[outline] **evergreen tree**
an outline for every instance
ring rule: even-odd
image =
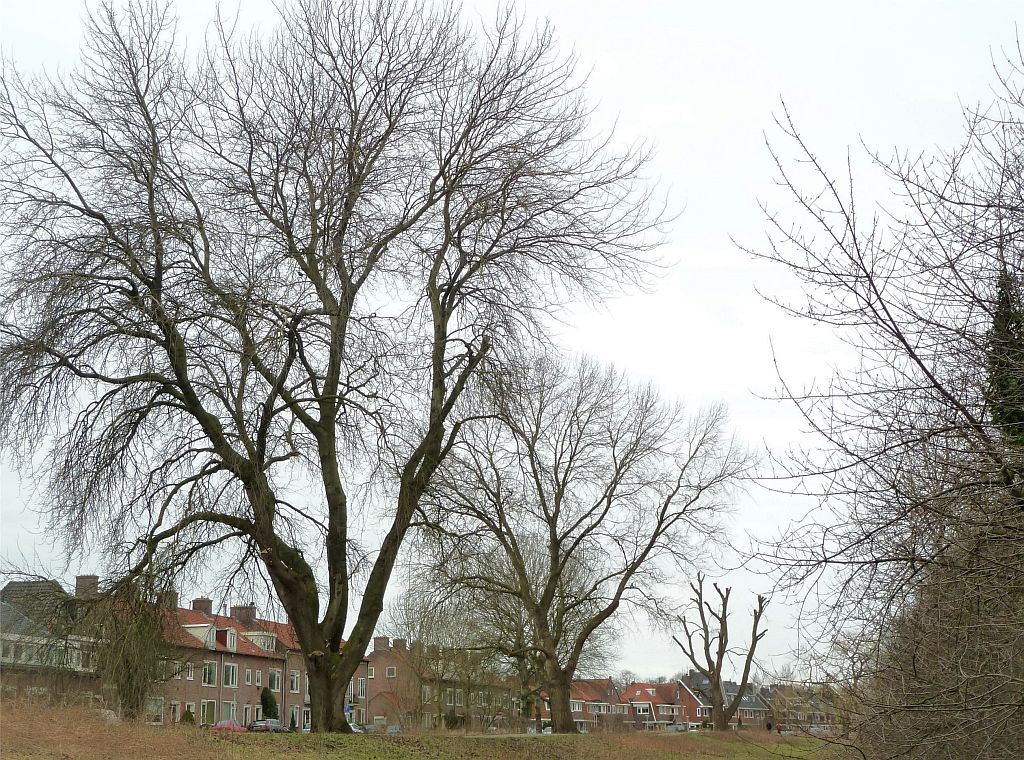
[[[1012,275],[1004,269],[998,278],[988,349],[988,395],[989,417],[992,423],[999,428],[1008,448],[1024,448],[1024,317],[1019,288]]]
[[[270,689],[264,686],[260,696],[263,718],[268,719],[278,719],[279,715],[277,701]]]

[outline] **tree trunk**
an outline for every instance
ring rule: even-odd
[[[729,716],[726,711],[724,694],[720,683],[712,682],[710,688],[711,694],[713,727],[715,731],[723,731],[728,730]]]
[[[346,719],[342,702],[347,680],[341,680],[333,658],[329,655],[325,656],[306,657],[309,682],[312,732],[352,732]]]
[[[567,673],[560,672],[549,677],[548,692],[551,713],[552,729],[553,733],[577,733],[576,725],[572,714],[570,700],[570,679]]]

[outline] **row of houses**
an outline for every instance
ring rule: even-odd
[[[197,724],[209,725],[230,718],[245,724],[263,717],[261,696],[265,688],[274,696],[282,722],[299,728],[310,725],[310,701],[306,669],[292,625],[261,617],[252,603],[214,611],[210,598],[194,598],[188,607],[180,607],[174,593],[162,599],[166,663],[163,680],[146,704],[145,719],[152,724],[175,725],[189,712]],[[508,676],[481,652],[454,648],[447,649],[379,636],[345,689],[345,708],[350,721],[382,727],[400,726],[407,729],[523,730],[551,719],[547,694]],[[99,706],[115,706],[117,697],[99,677],[94,642],[81,635],[54,636],[54,611],[96,597],[100,580],[95,576],[78,576],[73,596],[54,581],[11,581],[0,592],[0,663],[3,690],[41,696],[72,693]],[[675,682],[615,684],[612,678],[575,680],[570,689],[571,710],[580,731],[686,729],[712,724],[712,707],[708,697],[708,683],[693,671]],[[731,723],[735,727],[759,727],[775,721],[803,725],[805,716],[824,725],[836,722],[825,700],[808,701],[799,690],[775,688],[747,693]],[[727,681],[723,686],[730,699],[739,685]]]
[[[259,617],[254,604],[240,605],[214,613],[212,599],[195,598],[188,607],[179,607],[175,593],[163,599],[162,649],[165,657],[162,682],[144,707],[148,723],[171,725],[181,722],[189,712],[197,724],[208,725],[231,718],[245,724],[263,717],[261,696],[265,687],[272,694],[282,723],[298,727],[310,726],[310,701],[306,668],[292,625]],[[114,688],[100,679],[94,639],[55,630],[61,618],[73,617],[75,602],[88,602],[98,596],[98,576],[78,576],[73,596],[54,581],[11,581],[0,592],[0,668],[3,672],[2,687],[5,694],[20,693],[33,696],[76,694],[80,700],[100,706],[116,706]],[[353,720],[366,721],[366,661],[347,686],[345,702]]]

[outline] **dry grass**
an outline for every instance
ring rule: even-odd
[[[6,760],[108,760],[114,758],[140,758],[144,760],[253,760],[270,757],[280,760],[414,760],[421,757],[442,760],[500,760],[504,758],[528,758],[532,760],[622,760],[626,758],[722,760],[777,760],[781,758],[820,760],[837,757],[827,747],[813,740],[749,733],[722,735],[637,734],[572,736],[519,736],[405,735],[401,736],[219,735],[189,727],[165,728],[128,723],[108,725],[94,712],[77,708],[55,709],[27,703],[0,701],[0,755]]]

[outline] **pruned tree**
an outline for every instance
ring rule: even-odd
[[[89,17],[81,62],[67,75],[24,77],[6,62],[0,77],[0,444],[28,470],[43,461],[49,529],[73,551],[104,551],[112,575],[144,574],[159,552],[173,569],[193,567],[216,551],[268,579],[295,629],[309,674],[313,731],[346,728],[338,692],[357,669],[382,609],[384,593],[421,497],[456,441],[466,408],[460,401],[486,359],[517,354],[524,339],[542,336],[547,315],[569,298],[641,278],[658,219],[639,176],[646,156],[593,138],[571,59],[558,56],[550,28],[525,33],[509,12],[478,35],[446,4],[296,0],[279,4],[279,24],[265,34],[243,38],[219,21],[203,54],[188,59],[176,36],[173,9],[159,0],[137,0],[125,6],[101,3]],[[382,530],[363,539],[354,529],[368,513]]]
[[[864,214],[851,177],[839,180],[811,150],[786,113],[780,124],[797,157],[791,162],[775,151],[779,170],[803,218],[797,225],[772,210],[772,242],[760,254],[785,266],[803,282],[806,302],[781,304],[788,312],[827,326],[848,343],[851,359],[825,387],[799,389],[784,383],[782,395],[797,406],[820,445],[780,459],[780,476],[794,479],[794,489],[820,497],[821,506],[762,556],[779,567],[791,589],[817,583],[822,606],[814,633],[823,655],[818,668],[855,696],[862,723],[852,726],[852,739],[868,757],[946,758],[953,747],[958,756],[996,758],[1020,755],[1024,667],[1019,648],[1024,632],[1024,458],[1021,447],[1024,334],[1019,295],[1024,273],[1021,243],[1024,232],[1024,101],[1020,58],[1004,65],[998,102],[979,113],[967,113],[966,137],[959,147],[933,155],[872,157],[894,190],[887,212]]]
[[[623,604],[642,604],[657,595],[667,561],[691,561],[703,543],[712,538],[733,484],[749,469],[750,457],[724,430],[724,411],[715,409],[687,418],[679,405],[665,404],[651,388],[631,386],[621,373],[588,360],[569,362],[542,354],[488,376],[488,398],[475,406],[491,413],[463,426],[434,489],[426,520],[434,526],[433,562],[447,584],[487,598],[505,599],[525,613],[530,637],[524,644],[540,665],[556,732],[575,732],[569,697],[570,684],[592,637]]]
[[[710,600],[705,597],[704,574],[698,573],[696,582],[690,584],[693,606],[697,615],[696,624],[684,617],[681,621],[684,640],[672,636],[691,664],[708,682],[707,691],[712,708],[712,722],[715,730],[726,730],[741,704],[750,684],[751,671],[757,646],[768,630],[761,627],[761,621],[769,600],[764,595],[758,595],[752,614],[752,622],[749,644],[737,647],[730,640],[729,626],[731,587],[722,588],[716,583],[712,583],[717,599]],[[737,690],[731,695],[727,695],[724,685],[724,673],[726,668],[734,667],[733,657],[738,657],[742,664]]]

